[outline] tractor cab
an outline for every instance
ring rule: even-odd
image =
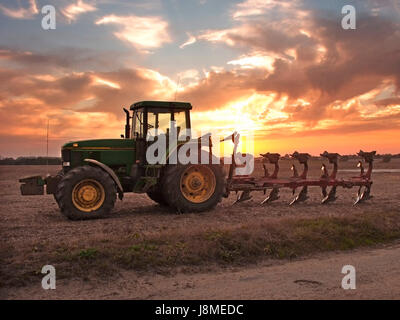
[[[175,121],[178,132],[186,129],[190,129],[190,111],[192,107],[190,103],[178,102],[150,101],[143,101],[132,104],[130,108],[133,112],[132,119],[132,138],[137,139],[146,138],[150,130],[157,135],[160,134],[167,134],[169,133],[171,121]]]
[[[148,136],[154,136],[153,142],[159,135],[169,135],[173,121],[177,131],[177,135],[188,130],[191,126],[190,119],[190,111],[192,107],[190,103],[180,102],[152,101],[141,101],[131,105],[130,109],[134,113],[131,115],[125,108],[126,115],[125,138],[130,138],[135,141],[136,157],[136,161],[142,165],[146,163],[146,152],[148,145],[152,143],[152,141],[148,141]]]

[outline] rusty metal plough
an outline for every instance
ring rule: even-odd
[[[322,204],[326,204],[334,202],[337,198],[336,193],[338,187],[349,188],[358,187],[357,197],[354,204],[358,204],[372,198],[371,194],[371,175],[373,167],[373,162],[376,151],[368,152],[361,151],[356,154],[360,157],[369,165],[365,172],[363,161],[359,161],[357,166],[360,170],[360,175],[352,177],[348,179],[337,179],[339,154],[325,152],[319,155],[333,165],[331,172],[329,172],[327,167],[324,163],[321,168],[322,173],[320,177],[316,179],[309,179],[307,176],[309,167],[308,162],[311,157],[309,153],[299,153],[297,151],[290,155],[292,159],[297,160],[303,167],[302,173],[299,172],[295,164],[292,165],[291,169],[293,173],[291,177],[287,178],[278,178],[280,154],[276,153],[269,153],[261,154],[263,160],[264,176],[259,178],[248,176],[242,176],[234,175],[236,168],[241,166],[235,162],[235,156],[239,140],[239,134],[235,132],[232,136],[221,140],[226,141],[232,139],[234,146],[227,182],[227,195],[232,191],[239,194],[235,203],[242,202],[251,199],[251,191],[263,191],[265,195],[267,190],[271,190],[269,194],[260,204],[267,204],[280,198],[280,188],[290,188],[294,195],[297,188],[301,188],[300,193],[290,202],[290,206],[308,200],[308,188],[312,186],[320,187],[322,192]],[[272,173],[268,172],[265,162],[275,165]]]

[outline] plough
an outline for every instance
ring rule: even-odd
[[[295,164],[291,165],[292,176],[288,178],[279,178],[279,161],[282,157],[277,153],[269,153],[261,154],[263,161],[264,176],[259,178],[248,176],[250,175],[235,175],[235,169],[244,165],[236,163],[236,154],[240,136],[237,132],[220,141],[226,141],[232,139],[234,146],[227,182],[227,196],[231,192],[236,192],[238,195],[235,203],[242,202],[251,199],[251,191],[263,191],[265,195],[267,190],[271,190],[269,194],[260,204],[268,204],[280,198],[280,188],[290,188],[294,196],[297,188],[301,188],[300,193],[288,204],[292,205],[305,201],[309,198],[308,193],[308,188],[313,186],[320,187],[322,192],[322,204],[326,204],[334,202],[337,198],[336,193],[338,187],[349,189],[354,187],[358,187],[357,197],[354,204],[358,204],[372,198],[371,191],[371,175],[373,167],[373,162],[376,151],[368,152],[361,151],[356,154],[360,157],[369,165],[365,172],[363,161],[359,161],[357,166],[360,170],[360,175],[352,177],[348,179],[337,179],[339,154],[335,153],[323,152],[320,156],[326,159],[329,163],[334,165],[330,173],[327,167],[324,163],[321,168],[322,173],[320,177],[316,179],[309,179],[307,176],[309,167],[308,162],[311,157],[311,154],[295,152],[289,156],[300,163],[303,167],[302,173],[299,172]],[[274,170],[270,174],[265,163],[267,162],[274,165]]]

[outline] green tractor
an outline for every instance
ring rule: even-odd
[[[201,143],[204,139],[211,141],[210,136],[204,136],[197,139],[188,136],[186,140],[166,145],[165,152],[161,157],[166,161],[158,163],[149,162],[146,156],[148,148],[160,138],[164,137],[163,141],[170,141],[171,132],[170,124],[175,122],[178,133],[185,131],[190,132],[190,116],[191,104],[182,102],[144,101],[132,104],[129,111],[124,108],[126,116],[125,134],[119,139],[106,139],[69,142],[62,146],[62,169],[57,175],[44,177],[36,176],[21,179],[21,195],[43,195],[46,189],[46,194],[53,194],[62,214],[70,219],[77,220],[103,217],[110,213],[118,196],[121,201],[125,192],[146,193],[153,200],[161,205],[169,206],[178,212],[200,212],[213,209],[226,193],[226,181],[222,164],[211,154],[211,143],[208,143],[209,150],[203,151]],[[183,164],[179,161],[171,161],[172,155],[177,153],[183,145],[197,144],[197,159],[206,152],[211,160],[206,164],[202,161]],[[150,134],[154,134],[153,139],[147,139]]]

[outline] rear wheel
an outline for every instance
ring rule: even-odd
[[[166,200],[165,200],[161,190],[159,189],[161,188],[157,188],[153,190],[147,192],[148,197],[152,200],[163,206],[169,205],[168,204]]]
[[[57,192],[55,197],[58,201],[62,214],[70,219],[74,220],[98,218],[105,216],[111,211],[114,206],[116,198],[116,187],[114,182],[110,176],[100,168],[88,166],[81,166],[73,169],[67,173],[59,183]]]
[[[225,177],[221,165],[203,165],[172,165],[167,167],[163,178],[162,187],[164,198],[170,206],[180,212],[200,212],[210,210],[216,206],[221,200],[224,192],[225,182]]]

